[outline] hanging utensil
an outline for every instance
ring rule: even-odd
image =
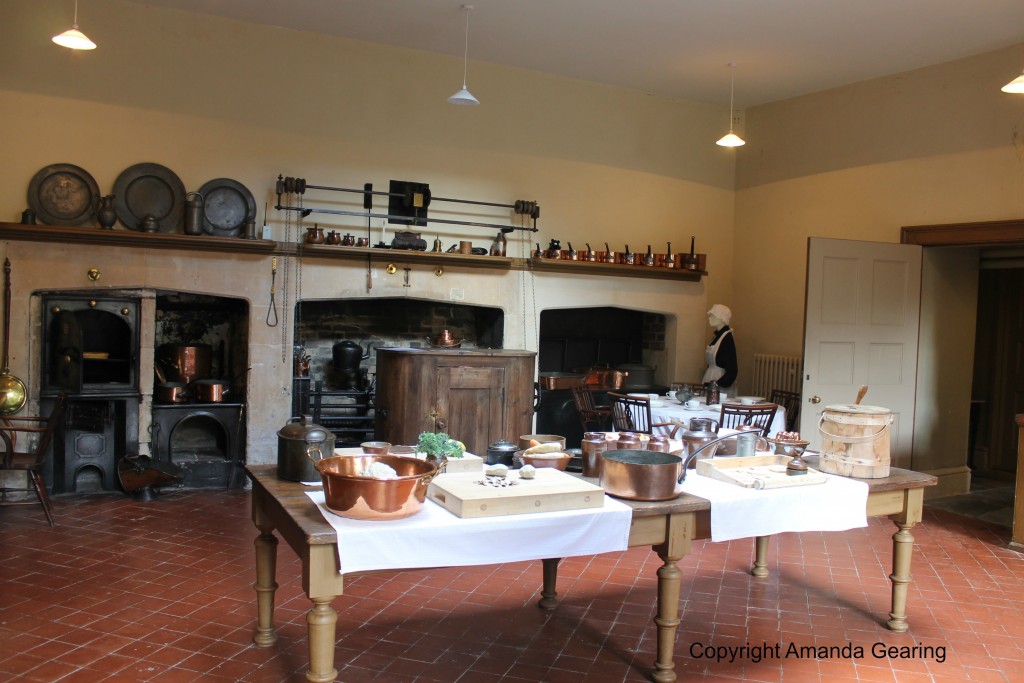
[[[27,400],[27,390],[25,385],[21,380],[10,373],[9,366],[9,338],[11,298],[11,262],[5,257],[4,270],[5,277],[4,290],[3,338],[3,355],[2,360],[3,370],[0,374],[0,415],[12,415],[23,408]]]
[[[272,279],[270,293],[270,300],[267,314],[266,323],[269,327],[276,327],[279,323],[275,299],[277,266],[277,256],[272,257]]]

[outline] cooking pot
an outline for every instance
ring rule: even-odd
[[[307,455],[307,450],[312,446],[318,448],[320,453],[333,455],[334,451],[335,437],[329,430],[313,422],[310,415],[299,417],[293,417],[278,432],[278,477],[292,481],[313,482],[320,480],[320,474],[312,460]]]
[[[182,403],[188,401],[187,387],[184,383],[178,382],[165,382],[156,385],[154,388],[154,401],[158,403]]]
[[[200,403],[218,403],[223,402],[224,398],[230,393],[230,383],[224,380],[204,379],[193,380],[190,385],[193,401]]]
[[[340,372],[350,371],[354,372],[358,371],[361,361],[369,358],[369,353],[364,354],[362,349],[359,344],[350,340],[344,340],[334,344],[332,348],[332,358],[335,371]]]
[[[315,461],[315,467],[323,483],[326,507],[332,512],[342,517],[365,520],[387,520],[407,517],[419,511],[425,499],[429,482],[440,472],[433,463],[413,457],[388,455],[361,455],[357,456],[334,456]],[[398,476],[391,478],[382,478],[363,476],[363,472],[374,463],[381,463],[394,469]],[[311,454],[307,461],[313,464],[312,458],[318,450],[316,446],[309,446]]]
[[[600,477],[601,485],[609,495],[630,500],[650,501],[669,500],[678,496],[682,492],[681,477],[683,459],[677,455],[653,451],[628,449],[624,450],[607,450],[603,455]]]
[[[617,390],[621,389],[626,376],[624,372],[610,369],[606,367],[595,366],[588,368],[579,368],[572,371],[584,374],[583,384],[609,390]]]
[[[516,445],[506,440],[502,439],[488,446],[486,454],[486,465],[502,464],[512,468],[513,466],[513,454],[519,449]]]
[[[211,363],[212,347],[208,345],[183,345],[168,344],[160,346],[155,359],[160,364],[168,381],[189,384],[192,380],[209,377],[211,370]]]
[[[648,365],[632,363],[618,365],[616,369],[625,373],[621,388],[626,389],[646,388],[654,385],[654,368]]]

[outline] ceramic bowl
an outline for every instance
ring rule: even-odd
[[[514,459],[519,457],[524,465],[528,464],[538,468],[553,468],[564,471],[572,457],[569,453],[559,452],[532,454],[527,454],[520,451],[514,455]]]

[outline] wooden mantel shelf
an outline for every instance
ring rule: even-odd
[[[149,233],[124,230],[106,230],[97,228],[30,225],[0,222],[0,239],[133,247],[157,249],[181,249],[199,251],[241,253],[271,253],[277,249],[277,243],[269,240],[253,240],[202,235],[194,236],[181,234]]]
[[[282,242],[219,237],[205,235],[195,236],[176,233],[149,233],[124,230],[104,230],[96,228],[51,226],[0,222],[0,240],[11,240],[116,246],[157,249],[178,249],[202,252],[221,252],[235,254],[275,254],[296,255],[305,258],[369,261],[377,263],[403,263],[504,270],[528,270],[571,274],[663,279],[696,282],[706,275],[706,271],[536,258],[527,259],[495,256],[357,247]]]

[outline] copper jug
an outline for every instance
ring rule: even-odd
[[[686,455],[692,455],[706,445],[717,439],[718,422],[709,418],[693,418],[691,422],[691,429],[683,432],[680,438],[686,450]],[[705,448],[700,452],[699,457],[708,458],[714,456],[717,445]],[[695,462],[691,461],[690,466],[695,468]]]
[[[315,224],[313,227],[307,228],[304,239],[305,243],[310,244],[323,244],[325,239],[324,233],[322,228]]]
[[[332,230],[325,236],[325,243],[331,245],[340,245],[342,242],[342,238],[336,231]]]

